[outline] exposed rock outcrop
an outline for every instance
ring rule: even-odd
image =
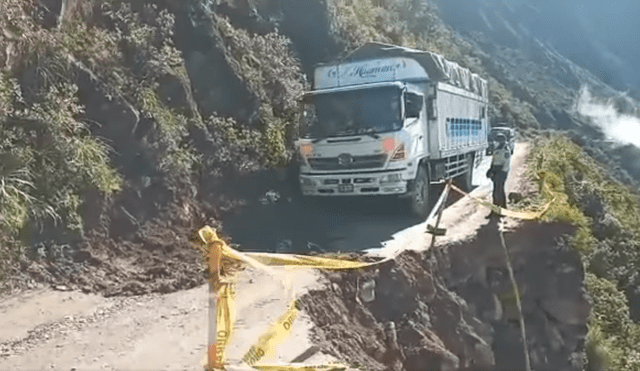
[[[347,350],[336,341],[323,350],[350,361],[356,361],[373,369],[398,369],[400,362],[404,370],[524,370],[524,355],[515,299],[507,272],[505,254],[500,242],[496,223],[490,223],[482,227],[474,239],[438,249],[437,253],[404,252],[393,262],[382,266],[374,272],[349,272],[327,274],[328,279],[343,290],[313,292],[302,299],[317,327],[316,335],[321,339],[358,339],[364,336],[378,341],[375,352],[373,347]],[[510,248],[516,279],[522,296],[523,314],[527,331],[527,344],[533,368],[537,370],[581,370],[585,359],[586,324],[590,309],[590,300],[584,291],[582,266],[578,254],[565,249],[561,238],[574,232],[573,227],[557,224],[542,224],[526,223],[506,233],[506,243]],[[376,280],[375,300],[365,304],[356,299],[357,281]],[[377,358],[380,346],[385,357]],[[386,324],[386,331],[380,331],[381,324]]]

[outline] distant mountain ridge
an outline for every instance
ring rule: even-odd
[[[443,0],[433,0],[440,10],[439,14],[445,22],[457,30],[466,33],[481,32],[498,45],[526,50],[528,44],[541,42],[561,51],[563,56],[580,66],[590,71],[605,83],[618,90],[627,91],[637,99],[640,98],[640,70],[636,68],[640,53],[640,3],[636,1],[619,1],[603,4],[599,2],[570,0],[553,1],[545,0],[536,1],[522,0],[509,1],[505,0],[489,0],[466,2],[463,7],[459,3]]]

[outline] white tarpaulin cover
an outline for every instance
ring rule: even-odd
[[[487,82],[476,74],[454,62],[446,60],[443,56],[435,53],[381,43],[370,42],[357,49],[345,58],[339,62],[331,65],[320,66],[319,70],[333,66],[338,66],[366,60],[389,58],[398,58],[415,60],[426,72],[428,79],[434,82],[444,82],[458,87],[479,95],[484,96],[487,94]],[[324,85],[325,82],[316,81],[316,85]],[[380,73],[386,67],[378,67]],[[338,85],[346,85],[339,82]],[[316,75],[316,79],[321,76]]]

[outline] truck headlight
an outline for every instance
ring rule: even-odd
[[[390,161],[401,161],[407,159],[407,153],[405,145],[403,142],[396,141],[394,138],[387,138],[382,141],[382,145],[385,152],[390,153]]]
[[[380,179],[380,183],[382,184],[391,183],[395,183],[401,181],[401,175],[397,173],[393,174],[389,174],[385,175],[381,178]]]
[[[309,157],[313,152],[313,147],[311,143],[305,143],[301,145],[300,144],[299,151],[300,155],[305,159]]]
[[[395,149],[391,157],[391,161],[399,161],[406,160],[407,158],[407,152],[404,143],[400,143]]]

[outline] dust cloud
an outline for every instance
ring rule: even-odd
[[[613,140],[622,144],[631,144],[640,148],[640,118],[637,114],[640,112],[640,107],[635,108],[636,115],[622,112],[616,106],[616,99],[624,99],[627,106],[630,99],[625,97],[617,98],[608,98],[606,99],[593,96],[586,86],[581,89],[580,94],[575,103],[574,108],[577,113],[600,127],[609,140]]]

